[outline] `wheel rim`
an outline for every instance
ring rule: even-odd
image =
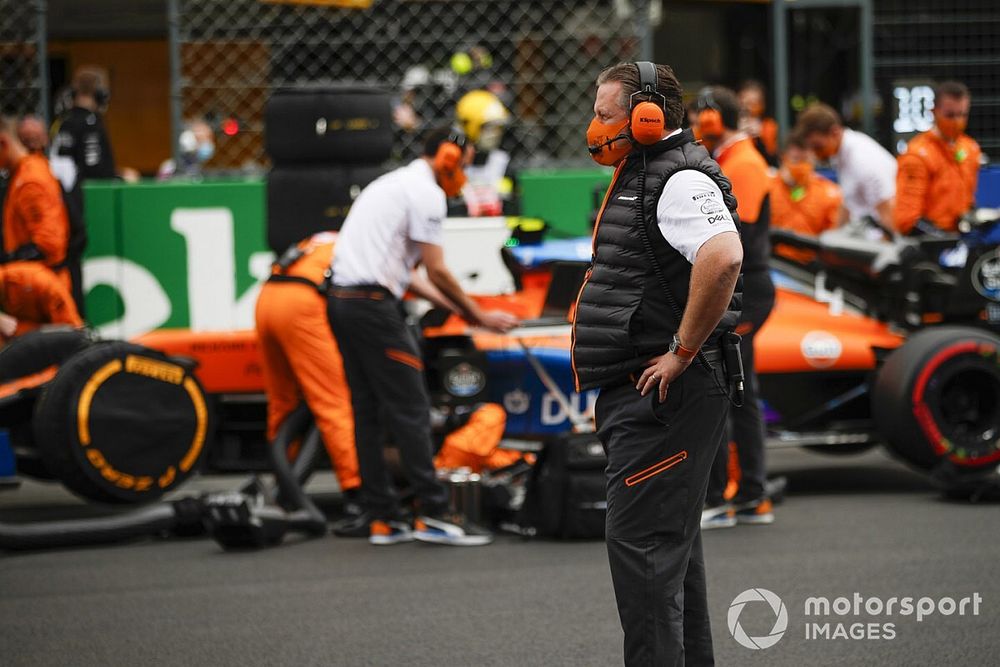
[[[976,466],[1000,459],[1000,372],[996,348],[990,346],[986,349],[975,343],[966,344],[941,351],[926,367],[916,388],[914,399],[914,410],[922,429],[937,453],[960,465]]]

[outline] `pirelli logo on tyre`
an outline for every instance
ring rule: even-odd
[[[34,423],[37,443],[46,465],[71,489],[84,497],[105,502],[131,502],[152,500],[182,483],[195,469],[209,439],[211,414],[201,386],[185,367],[152,350],[131,343],[115,342],[93,345],[62,366],[36,408]]]
[[[184,369],[176,364],[154,360],[134,355],[127,355],[125,367],[126,372],[142,375],[158,380],[175,384],[181,384],[185,374]]]

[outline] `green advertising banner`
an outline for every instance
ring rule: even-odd
[[[112,183],[88,184],[85,189],[89,243],[83,266],[88,320],[106,337],[127,338],[157,328],[182,327],[200,330],[220,330],[253,328],[253,312],[260,283],[268,277],[273,256],[265,245],[265,187],[261,179],[233,182],[116,184]]]

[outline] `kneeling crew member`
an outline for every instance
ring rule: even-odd
[[[77,327],[84,325],[71,295],[63,283],[50,269],[39,262],[18,262],[0,264],[0,344],[46,324],[61,324]]]
[[[329,307],[330,320],[343,356],[354,409],[357,448],[362,479],[362,503],[373,518],[369,538],[374,544],[391,544],[415,539],[453,545],[482,545],[493,539],[489,533],[465,524],[460,518],[446,516],[448,492],[435,476],[430,418],[430,399],[425,382],[419,347],[408,329],[400,300],[410,281],[412,268],[422,262],[431,283],[455,306],[469,323],[502,332],[511,328],[517,320],[506,313],[485,312],[465,294],[444,263],[440,229],[447,210],[446,196],[458,196],[465,179],[461,167],[472,157],[460,132],[444,129],[430,134],[422,157],[373,181],[358,195],[344,223],[333,262]],[[418,515],[413,531],[402,520],[383,457],[384,423],[400,453],[402,467],[418,498]]]
[[[935,122],[931,129],[918,135],[909,142],[906,152],[898,156],[897,189],[895,216],[895,227],[900,233],[909,234],[919,231],[925,225],[924,231],[940,230],[954,233],[960,217],[974,206],[979,172],[981,151],[977,142],[965,133],[971,102],[969,90],[964,84],[957,82],[944,82],[936,88],[933,113]]]
[[[335,233],[320,233],[292,247],[275,263],[272,275],[262,288],[256,306],[256,327],[263,354],[268,413],[267,437],[273,441],[281,424],[304,400],[312,413],[342,490],[349,501],[354,502],[361,483],[358,469],[351,399],[340,353],[327,321],[324,276],[333,256],[336,237]]]
[[[728,402],[718,344],[721,335],[738,323],[738,299],[733,296],[743,255],[735,221],[737,205],[728,180],[689,130],[680,130],[684,114],[681,86],[669,66],[627,62],[605,69],[598,78],[593,120],[586,137],[595,162],[618,166],[596,223],[592,265],[577,303],[573,332],[572,358],[578,391],[601,387],[595,413],[599,436],[607,451],[607,547],[623,633],[626,665],[712,665],[713,653],[701,541],[700,515],[713,462],[727,432]],[[700,349],[706,362],[694,360]]]

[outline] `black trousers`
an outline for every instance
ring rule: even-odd
[[[386,441],[386,426],[394,444],[398,447],[403,470],[418,499],[420,513],[434,515],[445,511],[448,499],[447,489],[437,480],[434,467],[430,419],[430,400],[425,381],[419,349],[407,327],[399,301],[385,293],[376,298],[330,296],[328,312],[332,328],[343,358],[345,374],[351,391],[359,469],[362,480],[362,503],[375,519],[398,518],[399,508],[391,477],[385,463],[383,446]],[[347,293],[362,294],[363,290],[342,290]]]
[[[741,348],[745,377],[743,406],[732,410],[730,428],[731,438],[736,444],[741,476],[735,502],[753,501],[764,497],[766,484],[765,427],[761,408],[759,380],[754,369],[754,340],[757,333],[769,316],[774,304],[775,290],[768,271],[752,271],[744,274],[744,308],[741,327],[749,326],[750,330],[742,335]],[[728,481],[728,468],[729,448],[727,442],[720,448],[712,473],[706,502],[713,507],[722,504],[724,492]]]
[[[644,397],[630,384],[602,390],[595,407],[599,436],[607,452],[607,549],[620,618],[625,635],[624,664],[663,667],[714,664],[700,526],[700,518],[711,468],[724,438],[729,404],[723,388],[726,382],[720,364],[715,364],[714,376],[696,361],[669,388],[666,402],[660,404],[655,392]]]

